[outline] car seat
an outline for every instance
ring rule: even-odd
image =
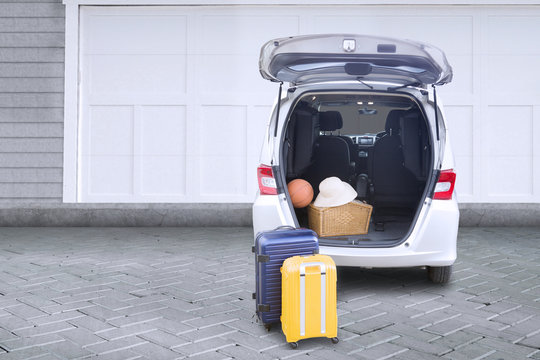
[[[308,171],[306,178],[312,185],[316,194],[318,193],[318,187],[321,181],[328,177],[335,176],[339,178],[343,181],[349,182],[353,181],[354,176],[355,164],[350,159],[350,151],[346,140],[339,136],[323,134],[319,136],[315,144],[314,153],[314,160],[313,164]],[[319,119],[320,131],[325,132],[331,132],[341,128],[343,124],[343,121],[340,113],[336,111],[319,112]]]
[[[300,103],[292,114],[287,133],[285,138],[284,155],[287,160],[287,179],[293,179],[301,176],[313,162],[313,151],[315,142],[319,135],[319,127],[318,112],[314,109],[305,104]]]
[[[411,171],[404,166],[404,159],[401,138],[401,119],[405,114],[405,110],[393,110],[388,113],[385,128],[386,134],[375,143],[370,161],[371,197],[374,206],[379,209],[386,208],[397,208],[414,209],[420,197],[419,186],[419,182]]]

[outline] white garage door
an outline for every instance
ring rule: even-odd
[[[256,189],[255,170],[270,107],[277,92],[277,85],[266,82],[258,74],[258,52],[264,41],[275,37],[308,33],[347,32],[403,37],[433,43],[446,51],[455,73],[454,82],[439,89],[445,105],[453,142],[459,176],[457,187],[460,200],[466,202],[523,202],[540,201],[540,143],[532,140],[540,138],[540,72],[535,66],[540,63],[540,49],[535,39],[540,37],[540,12],[538,7],[525,8],[507,7],[500,9],[485,7],[428,6],[415,8],[343,6],[330,7],[239,7],[193,7],[173,6],[125,7],[81,7],[80,57],[79,166],[78,201],[87,202],[252,202]]]

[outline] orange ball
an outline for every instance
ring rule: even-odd
[[[292,203],[295,208],[302,208],[307,206],[311,203],[314,194],[313,189],[309,182],[302,179],[295,179],[288,183],[288,189],[289,193]]]

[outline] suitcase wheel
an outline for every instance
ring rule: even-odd
[[[339,341],[340,340],[336,337],[332,338],[331,339],[331,340],[333,344],[337,344]]]
[[[271,329],[271,325],[269,324],[265,324],[264,326],[267,331],[270,331]]]
[[[298,347],[298,342],[293,342],[289,343],[292,349],[297,349]]]

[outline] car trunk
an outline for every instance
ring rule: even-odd
[[[426,197],[433,184],[433,143],[423,108],[407,93],[369,92],[316,92],[305,94],[290,111],[281,150],[282,176],[288,183],[295,179],[304,179],[312,185],[315,199],[318,194],[318,184],[327,177],[335,176],[348,183],[358,192],[358,200],[364,201],[373,206],[368,233],[320,237],[321,245],[360,247],[381,247],[394,246],[402,242],[413,227]],[[309,228],[307,208],[294,208],[290,202],[299,226]]]

